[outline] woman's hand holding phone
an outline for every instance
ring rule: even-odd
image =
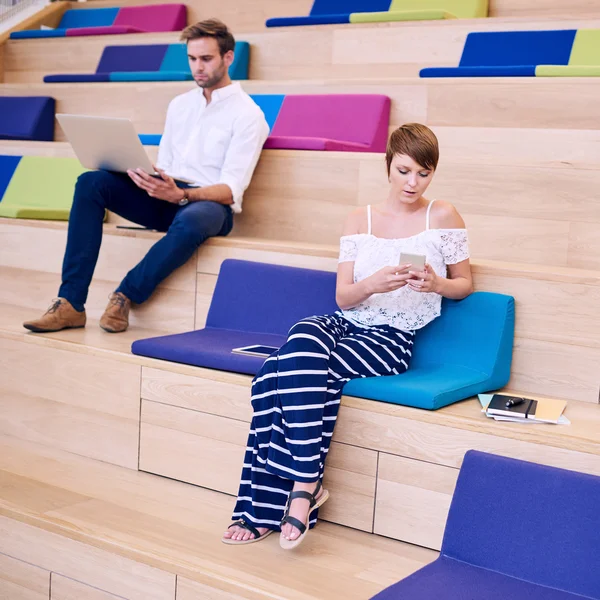
[[[391,266],[384,267],[369,277],[364,280],[366,283],[369,294],[384,293],[391,292],[406,286],[408,282],[413,276],[409,272],[412,264],[403,264],[405,265]]]
[[[425,264],[425,267],[423,271],[409,271],[410,278],[407,283],[411,289],[417,292],[428,292],[439,293],[438,288],[440,279],[429,264]]]

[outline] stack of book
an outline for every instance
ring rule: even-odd
[[[498,421],[507,421],[527,423],[540,423],[571,424],[563,414],[567,404],[566,401],[551,399],[534,399],[518,396],[503,394],[495,394],[491,395],[479,395],[486,416]]]

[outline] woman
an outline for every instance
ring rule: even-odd
[[[409,368],[414,332],[439,316],[442,297],[460,299],[472,293],[467,234],[464,222],[454,207],[447,202],[427,200],[424,195],[433,177],[439,158],[438,142],[432,131],[420,124],[407,124],[394,131],[388,143],[386,162],[390,186],[388,196],[381,204],[359,208],[349,215],[342,236],[337,280],[336,299],[341,311],[333,315],[306,318],[292,327],[286,343],[266,361],[253,381],[252,392],[253,416],[233,523],[224,534],[223,543],[244,544],[260,541],[274,531],[281,530],[280,543],[285,549],[297,546],[316,522],[316,511],[329,497],[321,482],[344,384],[354,378],[404,373]],[[398,264],[401,253],[426,255],[427,263],[422,271],[413,269],[411,264]]]

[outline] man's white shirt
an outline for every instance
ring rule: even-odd
[[[241,88],[238,82],[212,92],[211,102],[207,105],[202,89],[198,88],[174,98],[169,104],[164,131],[159,148],[157,166],[173,177],[188,179],[200,186],[225,184],[230,187],[233,197],[232,211],[236,213],[241,212],[243,194],[248,186],[269,131],[263,112]]]

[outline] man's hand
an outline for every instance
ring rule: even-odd
[[[163,171],[152,165],[156,172],[160,174],[160,178],[152,176],[146,173],[142,169],[128,170],[127,172],[132,181],[141,189],[147,192],[149,196],[175,204],[177,204],[183,199],[184,195],[183,191],[175,184],[174,180]]]

